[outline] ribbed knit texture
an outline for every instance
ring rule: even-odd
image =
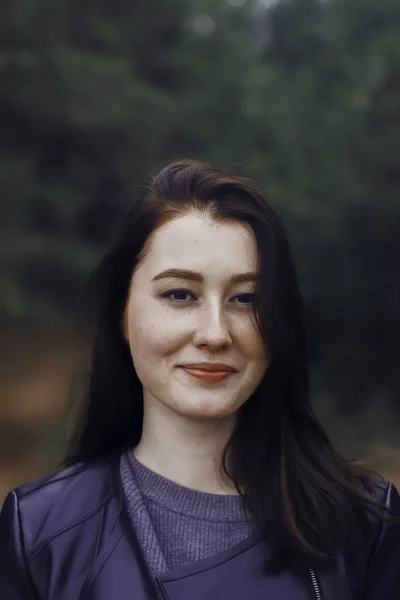
[[[247,519],[240,497],[235,495],[220,495],[197,491],[181,486],[157,474],[140,463],[131,451],[122,455],[120,468],[127,512],[139,543],[150,574],[153,579],[162,572],[174,569],[182,565],[208,557],[234,546],[248,537],[253,533],[251,518]]]

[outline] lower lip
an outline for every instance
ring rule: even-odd
[[[214,372],[197,369],[183,368],[184,372],[185,371],[194,378],[217,383],[225,380],[229,376],[233,373],[229,371],[220,371]]]

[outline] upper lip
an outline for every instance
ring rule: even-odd
[[[219,372],[224,371],[231,372],[235,372],[236,370],[235,368],[229,365],[222,363],[217,363],[202,362],[198,363],[194,363],[186,364],[179,365],[184,368],[195,369],[212,372]]]

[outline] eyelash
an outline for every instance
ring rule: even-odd
[[[169,300],[175,303],[179,303],[183,304],[188,302],[188,299],[182,300],[177,300],[170,297],[174,294],[181,293],[185,293],[195,298],[194,294],[188,290],[180,288],[176,289],[170,290],[160,295],[165,299]],[[251,293],[243,293],[235,295],[233,299],[236,299],[242,296],[247,296],[251,297],[251,303],[243,303],[237,302],[240,306],[250,307],[254,305],[255,298],[255,294]]]

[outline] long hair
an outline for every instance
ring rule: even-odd
[[[309,398],[308,370],[300,291],[288,241],[279,219],[262,193],[247,181],[203,163],[191,161],[179,161],[167,166],[152,179],[145,193],[134,205],[92,278],[89,297],[90,319],[89,325],[93,335],[88,382],[79,416],[63,465],[69,466],[78,462],[96,460],[117,451],[124,451],[137,445],[141,438],[143,417],[143,394],[122,329],[122,320],[132,274],[147,252],[152,235],[163,223],[192,211],[206,214],[219,221],[239,221],[252,228],[257,242],[259,278],[257,298],[254,313],[269,359],[267,372],[257,389],[239,411],[234,430],[223,455],[222,467],[233,480],[259,531],[274,544],[275,551],[268,568],[276,570],[293,561],[303,561],[311,566],[322,566],[339,552],[353,532],[363,530],[366,509],[384,513],[383,507],[374,501],[368,493],[368,471],[344,459],[335,451],[312,409]]]

